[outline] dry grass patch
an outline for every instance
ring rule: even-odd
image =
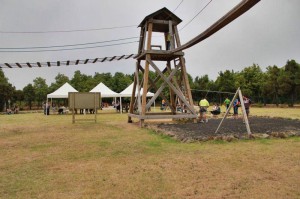
[[[1,115],[0,138],[0,177],[0,198],[299,198],[300,159],[299,149],[300,145],[300,138],[295,138],[280,140],[267,140],[243,141],[231,143],[217,142],[186,144],[175,141],[170,138],[158,135],[146,129],[141,129],[135,124],[127,124],[127,115],[113,114],[98,114],[98,123],[88,122],[80,122],[72,124],[70,115],[51,115],[47,117],[40,114],[21,114],[19,115]]]
[[[300,119],[300,109],[298,108],[264,108],[252,107],[254,108],[250,108],[251,115],[259,116],[276,117],[286,118],[293,119]]]

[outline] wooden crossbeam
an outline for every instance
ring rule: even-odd
[[[113,61],[116,57],[117,56],[113,56],[110,60],[109,58],[109,61]]]
[[[12,68],[10,64],[6,63],[4,64],[10,68]]]
[[[135,54],[132,54],[128,56],[124,59],[128,59],[134,55]]]
[[[26,63],[29,68],[33,68],[32,67],[30,63]]]
[[[150,90],[152,86],[157,92],[158,90],[158,88],[157,88],[155,80],[153,81],[149,76],[149,81],[151,85],[150,86],[148,89]],[[161,98],[162,96],[162,100],[163,98],[167,104],[171,104],[170,103],[167,98],[162,92],[162,91],[164,88],[164,86],[160,92],[158,92],[158,94]],[[150,107],[157,97],[158,96],[153,96],[149,101],[146,106],[146,110],[150,108]],[[142,72],[144,75],[144,70],[140,65],[139,68]],[[174,107],[170,107],[172,111],[174,111],[176,110],[172,108]],[[160,79],[159,76],[155,79],[159,79],[157,81]]]
[[[193,107],[191,107],[191,106],[183,96],[181,92],[179,92],[171,82],[163,75],[159,69],[154,63],[151,59],[147,58],[146,59],[146,60],[158,73],[162,78],[169,86],[177,95],[184,103],[191,112],[191,113],[196,114],[196,113]]]
[[[178,69],[178,67],[176,67],[170,74],[168,77],[169,78],[163,79],[166,80],[161,85],[159,89],[158,88],[156,92],[149,102],[149,104],[152,104],[158,96],[162,93],[163,89],[167,86],[167,81],[170,81],[176,73]],[[162,94],[163,97],[167,104],[171,104],[170,103],[164,95]],[[173,108],[175,107],[169,106],[173,112],[177,111]],[[145,108],[147,108],[151,107],[149,106],[147,107]],[[150,65],[152,66],[151,63]],[[165,77],[164,74],[163,76]],[[160,74],[162,74],[161,72]],[[158,70],[159,72],[159,69]]]
[[[22,68],[22,66],[18,63],[15,64],[20,68]]]
[[[120,60],[124,58],[126,56],[124,55],[120,56],[117,60]]]

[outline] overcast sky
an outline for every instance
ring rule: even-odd
[[[45,46],[67,45],[97,42],[132,37],[138,37],[140,30],[137,26],[146,16],[164,7],[172,11],[183,20],[178,26],[178,30],[185,26],[210,0],[153,0],[149,1],[135,0],[28,0],[0,0],[0,48],[11,48]],[[281,67],[290,59],[295,59],[299,64],[300,60],[300,0],[262,0],[257,5],[221,30],[202,42],[184,51],[188,73],[194,77],[208,74],[211,79],[215,79],[220,71],[230,70],[239,71],[245,67],[250,66],[254,63],[260,65],[264,71],[268,65],[276,65]],[[71,78],[76,70],[80,70],[84,74],[92,75],[96,72],[102,73],[104,72],[132,74],[135,69],[135,59],[119,61],[73,66],[65,66],[55,67],[2,69],[9,80],[17,89],[21,89],[37,77],[41,77],[47,80],[48,86],[53,82],[58,73],[65,74]],[[76,50],[45,52],[9,52],[0,52],[0,63],[60,61],[93,58],[137,53],[138,43],[107,47]],[[192,22],[178,33],[183,44],[198,35],[240,2],[240,0],[213,0]],[[127,28],[91,31],[46,33],[42,34],[32,33],[4,33],[11,32],[59,31],[95,29],[108,28],[121,26],[135,26]],[[160,41],[154,39],[153,44],[161,45]],[[137,40],[137,39],[123,41],[128,42]]]

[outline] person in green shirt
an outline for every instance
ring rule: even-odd
[[[200,109],[200,115],[199,120],[200,118],[200,123],[204,123],[204,120],[207,124],[208,120],[206,115],[207,111],[208,106],[209,108],[209,103],[204,96],[200,101],[199,103]]]
[[[224,102],[225,106],[226,106],[226,110],[228,110],[230,103],[231,102],[227,96]]]

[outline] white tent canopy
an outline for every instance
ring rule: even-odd
[[[133,87],[133,83],[130,85],[120,93],[120,96],[123,97],[131,97],[132,95]],[[146,96],[149,97],[155,96],[154,95],[154,93],[149,92],[148,91]],[[140,93],[142,96],[143,90],[142,88]],[[137,95],[137,89],[139,88],[136,88],[136,97]]]
[[[74,88],[70,85],[70,84],[66,82],[65,84],[52,93],[51,93],[47,95],[47,99],[50,98],[68,98],[68,93],[71,92],[79,92]]]
[[[104,84],[102,82],[100,83],[89,92],[99,92],[101,93],[101,97],[103,98],[114,97],[120,97],[120,94],[115,92],[110,89]]]
[[[121,104],[120,102],[121,106],[121,110],[122,110],[122,100],[121,98],[124,97],[130,97],[132,96],[133,86],[134,83],[131,84],[125,89],[120,93],[120,98]],[[154,96],[154,93],[148,92],[147,91],[146,97],[150,97]],[[137,97],[137,95],[138,91],[137,93],[138,88],[136,86],[136,90],[135,94]],[[142,96],[143,92],[143,88],[142,87],[140,93]],[[155,106],[155,100],[154,102],[154,108]],[[122,114],[122,111],[120,111],[121,112]]]

